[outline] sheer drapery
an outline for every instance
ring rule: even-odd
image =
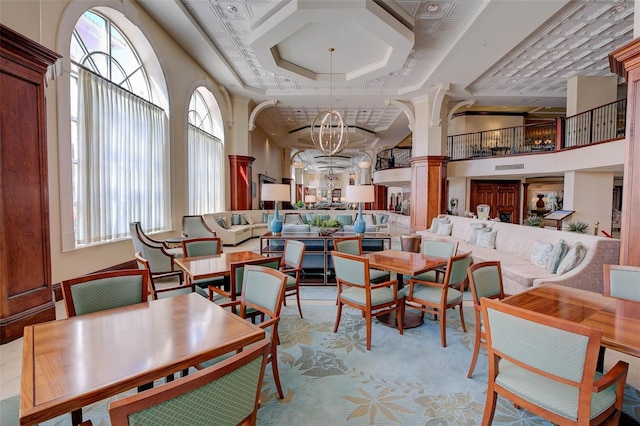
[[[96,75],[81,68],[78,77],[78,159],[76,238],[77,245],[108,241],[128,236],[130,221],[140,221],[146,231],[158,231],[168,229],[170,224],[169,147],[166,116],[162,109]]]
[[[224,207],[223,174],[223,155],[224,147],[222,141],[214,136],[190,124],[188,132],[188,159],[189,181],[189,214],[202,214],[222,211]]]

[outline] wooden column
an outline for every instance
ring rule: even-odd
[[[375,201],[372,205],[371,209],[376,210],[386,210],[387,208],[386,202],[387,198],[387,187],[383,185],[374,185]]]
[[[0,345],[22,337],[24,326],[55,319],[55,306],[52,295],[49,225],[47,155],[45,96],[45,76],[55,77],[54,64],[61,65],[61,56],[4,26],[0,25],[0,115],[2,122],[0,126]]]
[[[424,156],[411,158],[412,177],[411,186],[411,227],[413,231],[424,230],[428,229],[433,218],[440,214],[445,212],[448,204],[446,189],[447,165],[450,157],[442,156]]]
[[[230,169],[230,210],[250,210],[252,207],[252,163],[255,159],[254,157],[238,155],[229,155]]]
[[[637,129],[640,124],[640,38],[636,38],[629,43],[616,50],[609,55],[610,69],[615,73],[625,78],[628,87],[627,100],[626,139],[626,150],[624,170],[623,202],[621,216],[621,226],[620,237],[621,241],[620,258],[620,265],[629,265],[640,266],[640,244],[634,244],[634,240],[640,233],[640,190],[640,173],[634,173],[634,165],[638,165],[640,171],[640,148],[636,149],[640,140]]]

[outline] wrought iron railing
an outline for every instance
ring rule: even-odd
[[[582,146],[604,141],[619,139],[625,137],[626,119],[626,98],[567,118],[566,117],[564,125],[564,139],[563,148]]]
[[[396,147],[394,148],[388,149],[381,151],[377,154],[375,169],[376,171],[394,168],[399,168],[410,167],[411,165],[410,161],[412,148],[410,147]]]

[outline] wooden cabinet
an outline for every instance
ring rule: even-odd
[[[49,230],[45,90],[47,76],[54,76],[54,68],[61,69],[62,57],[0,24],[0,126],[0,345],[22,336],[24,327],[30,324],[55,319],[55,307],[52,295]]]

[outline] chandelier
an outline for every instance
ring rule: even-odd
[[[316,148],[326,155],[331,156],[336,154],[344,149],[348,143],[348,130],[343,118],[338,111],[333,110],[332,105],[333,72],[332,57],[335,48],[329,48],[330,56],[330,103],[328,111],[322,111],[315,117],[310,128],[311,140]]]
[[[333,193],[333,189],[335,188],[336,184],[340,177],[334,174],[333,169],[330,169],[328,174],[324,176],[325,185],[331,190],[331,193]]]

